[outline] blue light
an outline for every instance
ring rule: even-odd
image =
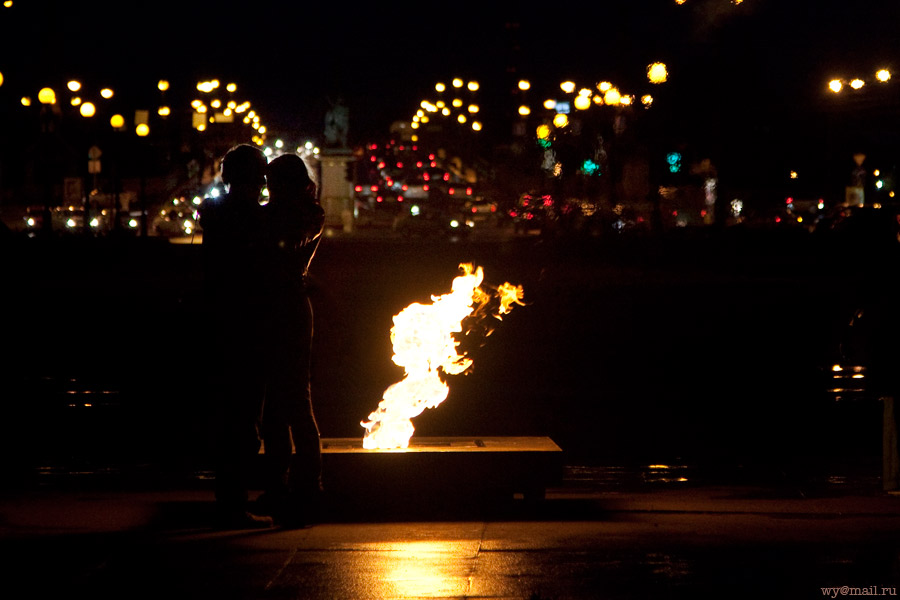
[[[600,175],[600,165],[589,159],[584,161],[581,168],[584,173],[588,175]]]
[[[677,152],[671,152],[666,155],[666,161],[668,164],[670,173],[680,173],[682,166],[682,155]]]

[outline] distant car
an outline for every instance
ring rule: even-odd
[[[483,199],[474,199],[466,202],[464,206],[464,210],[467,215],[476,225],[492,225],[497,223],[499,219],[498,207],[496,203]]]
[[[474,221],[466,216],[464,212],[432,206],[427,203],[411,204],[408,210],[401,212],[395,220],[394,227],[395,231],[406,237],[457,237],[468,236],[474,226]]]

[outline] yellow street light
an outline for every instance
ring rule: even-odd
[[[160,106],[158,110],[158,115],[164,117],[168,117],[171,113],[171,109],[167,106]]]
[[[96,114],[96,108],[94,104],[90,102],[83,102],[80,106],[79,112],[82,116],[87,118],[92,117]]]
[[[571,93],[575,90],[576,84],[571,81],[565,81],[560,84],[561,90],[566,93]]]
[[[226,85],[226,90],[230,93],[234,93],[237,89],[237,85],[234,83],[230,83]]]
[[[160,91],[167,91],[169,88],[169,82],[166,80],[159,80],[157,86]]]
[[[483,127],[482,123],[478,121],[473,121],[471,125],[472,129],[475,131],[481,131]]]
[[[467,85],[468,90],[473,92],[478,91],[478,90],[480,86],[478,82],[476,81],[469,81]]]
[[[558,128],[565,128],[568,124],[568,116],[562,113],[557,113],[554,117],[552,123]]]
[[[861,89],[865,84],[866,83],[862,80],[857,78],[858,79],[854,79],[850,82],[850,86],[854,89]]]
[[[553,110],[557,107],[557,103],[555,99],[548,99],[543,102],[543,107],[548,110]]]
[[[73,106],[78,106],[82,103],[82,99],[80,97],[76,96],[71,98],[70,103]]]
[[[443,83],[438,82],[440,83],[436,83],[435,88],[436,91],[440,93],[444,92],[446,89],[446,85]]]
[[[886,82],[890,80],[891,74],[889,70],[885,69],[881,69],[876,72],[876,78],[881,82]]]
[[[136,126],[135,133],[140,137],[146,137],[149,133],[149,125],[145,123],[141,123]]]
[[[100,91],[100,95],[105,99],[109,99],[113,97],[114,93],[112,89],[108,88],[105,88]]]
[[[518,89],[525,91],[529,90],[531,86],[530,82],[527,80],[520,80],[518,83]]]
[[[605,93],[606,92],[613,88],[612,83],[605,81],[597,83],[597,89],[600,91]]]
[[[124,128],[125,122],[124,117],[120,114],[114,114],[110,119],[110,125],[115,129],[120,129]]]
[[[67,88],[72,92],[78,92],[81,88],[82,87],[80,82],[76,80],[70,80],[67,84]]]
[[[479,106],[475,104],[470,104],[467,109],[470,114],[474,114],[479,112],[480,108]]]
[[[20,103],[24,106],[31,106],[32,102],[32,101],[31,97],[25,96],[20,99]]]
[[[531,112],[531,108],[525,105],[521,105],[518,109],[518,114],[522,116],[528,116]]]
[[[834,79],[829,82],[828,87],[832,92],[837,93],[841,91],[843,86],[842,82],[838,79]]]
[[[581,110],[585,110],[591,107],[591,97],[588,95],[583,95],[579,94],[574,100],[574,105],[576,109]]]
[[[619,91],[615,88],[611,88],[605,92],[604,96],[604,100],[606,104],[611,105],[618,105],[621,101],[621,95]]]
[[[538,126],[536,130],[536,134],[539,139],[545,139],[549,138],[551,134],[551,130],[549,126],[545,124],[541,124],[543,125]]]
[[[461,88],[462,87],[464,83],[462,79],[458,78],[453,78],[452,83],[453,87],[457,88]]]
[[[45,104],[56,104],[56,96],[55,91],[48,87],[46,87],[41,89],[38,93],[38,99],[40,103]]]
[[[666,64],[659,62],[655,62],[648,66],[647,74],[650,82],[656,84],[664,83],[667,79],[668,74]]]

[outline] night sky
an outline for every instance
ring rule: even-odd
[[[212,77],[236,81],[273,129],[319,134],[325,109],[340,96],[351,108],[351,133],[360,136],[384,133],[392,121],[410,118],[421,99],[432,93],[434,82],[457,76],[479,79],[482,104],[512,111],[508,98],[516,78],[531,78],[536,95],[544,89],[555,92],[564,77],[589,84],[606,78],[638,93],[647,88],[646,65],[658,60],[668,63],[670,77],[666,94],[681,108],[676,116],[701,132],[733,128],[736,136],[752,134],[773,124],[796,126],[798,137],[817,126],[808,111],[826,108],[828,78],[858,74],[871,78],[876,69],[900,65],[900,36],[896,33],[900,4],[894,0],[866,0],[862,2],[746,0],[737,6],[728,0],[653,0],[577,3],[540,8],[522,3],[455,3],[437,8],[379,3],[306,3],[259,1],[236,4],[165,0],[123,3],[100,0],[88,3],[16,0],[13,8],[0,10],[0,70],[6,78],[0,97],[5,102],[28,91],[73,77],[151,95],[159,78],[172,80],[172,96],[192,93],[197,80]]]

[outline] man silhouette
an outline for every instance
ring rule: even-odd
[[[222,161],[221,177],[228,190],[223,197],[205,200],[200,210],[203,233],[204,277],[204,309],[207,343],[206,355],[207,363],[208,401],[215,418],[215,433],[217,525],[224,528],[268,527],[272,525],[271,518],[254,515],[248,509],[248,494],[252,465],[260,449],[259,426],[264,394],[261,321],[264,310],[262,279],[259,267],[262,254],[262,218],[259,198],[265,183],[266,156],[255,146],[239,145],[228,151]]]

